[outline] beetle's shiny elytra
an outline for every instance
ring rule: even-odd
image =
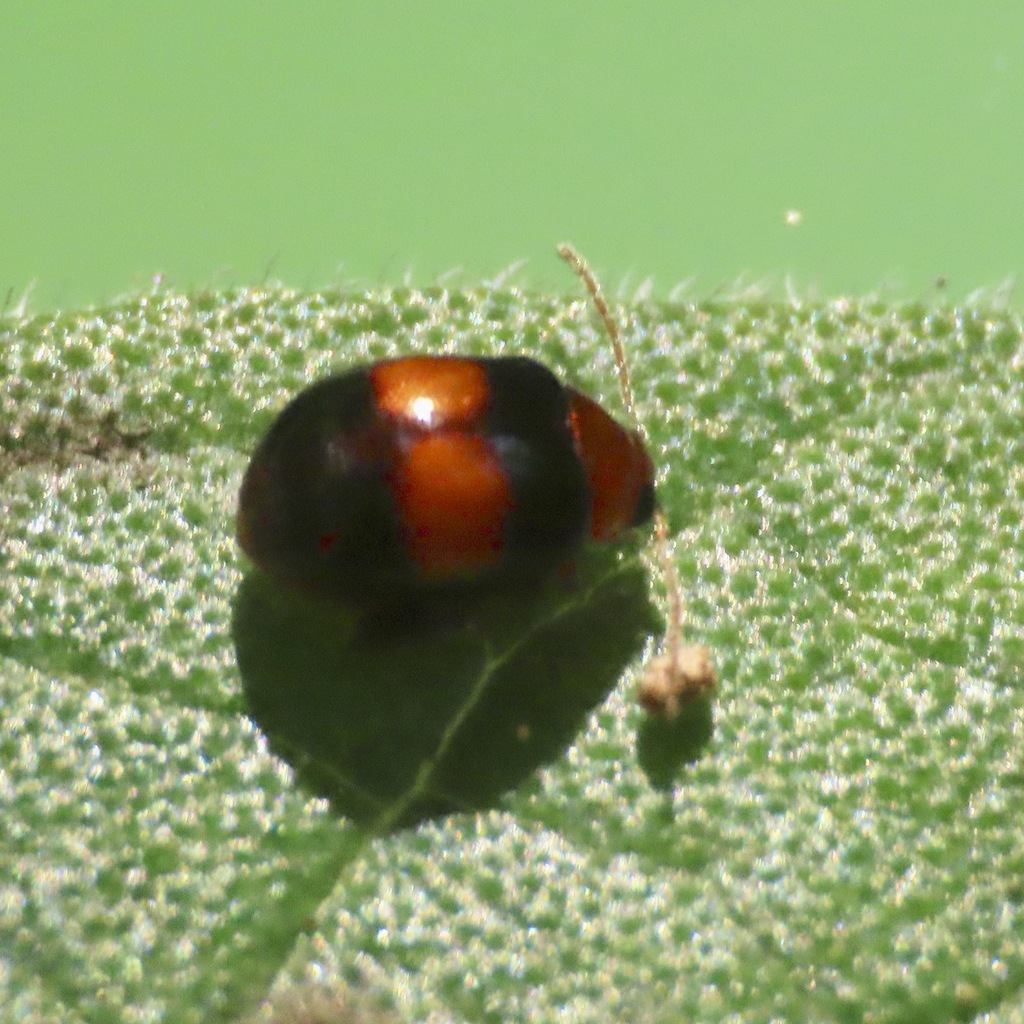
[[[455,589],[539,580],[571,561],[585,540],[608,541],[651,518],[654,508],[654,467],[638,432],[622,427],[593,400],[562,383],[542,365],[525,357],[468,358],[449,356],[418,356],[380,362],[322,380],[301,393],[283,410],[257,448],[243,480],[238,511],[238,541],[256,565],[281,582],[357,604],[372,604]]]

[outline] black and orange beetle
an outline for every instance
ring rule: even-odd
[[[269,575],[303,589],[359,605],[375,604],[397,596],[540,579],[570,561],[586,539],[609,540],[650,519],[654,508],[654,468],[640,436],[617,423],[594,400],[563,384],[545,367],[525,357],[476,358],[417,356],[380,362],[324,379],[302,392],[283,410],[255,452],[241,487],[237,537],[249,557]]]

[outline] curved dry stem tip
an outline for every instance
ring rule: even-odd
[[[558,255],[569,264],[583,283],[601,319],[608,337],[612,345],[623,402],[632,425],[643,438],[647,437],[637,417],[627,358],[619,327],[603,297],[597,280],[583,256],[569,243],[561,243],[558,247]]]
[[[651,659],[638,691],[638,702],[651,713],[674,719],[686,704],[697,697],[711,692],[718,683],[708,647],[682,644],[682,626],[683,610],[682,591],[673,557],[669,549],[669,527],[664,513],[656,508],[654,516],[656,555],[661,567],[668,605],[666,633],[663,652]],[[583,283],[601,319],[614,351],[623,402],[635,430],[646,442],[646,433],[636,414],[627,358],[620,330],[601,293],[599,284],[583,256],[568,242],[558,245],[558,255],[569,264]]]

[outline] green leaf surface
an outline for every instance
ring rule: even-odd
[[[481,811],[426,816],[410,827],[365,831],[307,788],[248,716],[231,623],[245,568],[233,542],[234,499],[250,450],[289,395],[326,372],[402,351],[536,354],[572,383],[617,407],[613,359],[583,303],[486,288],[463,292],[155,294],[96,312],[3,322],[0,349],[0,1021],[234,1021],[270,994],[320,987],[390,1006],[399,1020],[504,1021],[1024,1021],[1024,344],[1018,315],[973,309],[888,308],[874,303],[643,305],[622,310],[641,416],[651,436],[687,599],[687,639],[713,647],[721,682],[707,739],[672,758],[645,756],[651,728],[633,701],[640,659],[581,723],[570,747]]]

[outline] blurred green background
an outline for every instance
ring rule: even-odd
[[[887,2],[569,2],[562,0],[499,5],[456,2],[137,4],[50,2],[3,6],[0,77],[5,129],[0,147],[0,300],[11,309],[31,285],[30,310],[98,303],[149,285],[157,274],[174,287],[282,282],[308,288],[340,281],[428,283],[456,269],[455,281],[492,277],[520,259],[517,282],[574,288],[552,249],[564,236],[579,244],[612,288],[632,289],[650,275],[660,296],[685,279],[699,298],[750,280],[811,295],[878,291],[895,297],[964,296],[979,287],[995,288],[1024,268],[1024,7],[1017,2],[894,4]]]

